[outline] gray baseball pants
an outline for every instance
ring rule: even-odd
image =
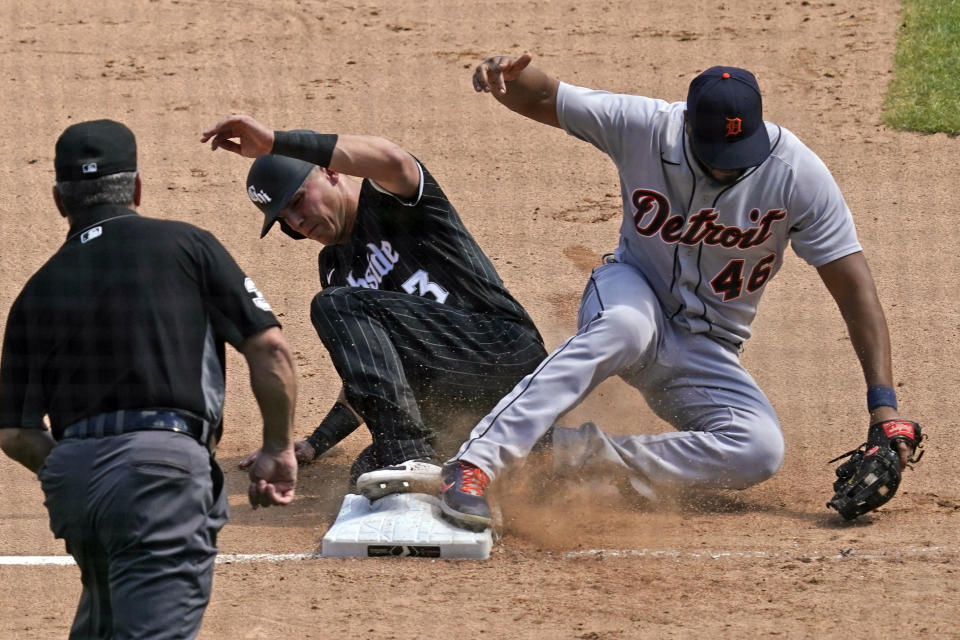
[[[58,443],[39,472],[53,534],[65,540],[67,550],[75,559],[81,571],[82,593],[70,635],[71,639],[108,638],[113,640],[195,638],[211,593],[217,534],[227,520],[228,510],[222,474],[206,448],[189,436],[168,431],[140,431],[100,438],[65,439]]]
[[[558,418],[581,402],[602,380],[617,375],[639,390],[651,408],[678,431],[669,433],[610,436],[590,422],[576,429],[556,427],[553,436],[554,466],[577,469],[610,465],[627,471],[634,488],[651,499],[658,495],[657,488],[745,488],[769,478],[780,468],[784,453],[783,437],[773,408],[748,372],[741,366],[736,348],[703,334],[694,334],[668,318],[645,278],[633,266],[611,262],[595,269],[586,287],[578,313],[579,332],[560,346],[531,374],[525,377],[476,427],[453,460],[461,459],[477,466],[493,477],[527,454]]]

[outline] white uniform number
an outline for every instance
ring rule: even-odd
[[[444,303],[448,295],[448,291],[435,282],[430,281],[428,272],[422,269],[417,271],[401,285],[404,291],[409,294],[423,296],[430,294],[440,303]]]

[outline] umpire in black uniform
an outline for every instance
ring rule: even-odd
[[[70,226],[66,242],[28,282],[12,306],[6,326],[0,370],[0,444],[6,454],[39,475],[54,534],[62,539],[80,567],[83,589],[70,638],[190,638],[196,635],[210,595],[217,535],[228,516],[222,473],[211,455],[222,430],[225,341],[241,351],[250,366],[251,384],[263,416],[263,445],[251,467],[249,497],[254,508],[292,501],[297,468],[290,435],[296,395],[293,360],[267,301],[212,235],[186,223],[145,218],[136,212],[141,192],[134,135],[122,124],[107,120],[78,123],[66,129],[56,143],[54,200]]]
[[[365,422],[374,442],[355,460],[351,472],[358,491],[372,500],[396,491],[436,491],[441,479],[434,447],[442,434],[457,447],[474,421],[486,414],[512,386],[535,368],[546,355],[541,338],[528,314],[506,289],[491,262],[476,243],[430,172],[411,154],[390,141],[374,136],[321,134],[310,131],[272,131],[249,116],[237,115],[224,119],[202,135],[218,147],[255,159],[247,178],[247,195],[265,214],[261,238],[277,223],[293,239],[311,238],[325,245],[318,258],[322,291],[312,300],[311,319],[343,382],[341,397],[308,441],[298,444],[298,458],[309,462]],[[462,420],[462,434],[454,425]]]

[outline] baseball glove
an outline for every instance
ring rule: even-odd
[[[836,468],[837,479],[833,485],[835,495],[827,504],[827,508],[833,508],[845,519],[850,520],[881,506],[894,497],[901,480],[900,461],[895,443],[904,441],[912,448],[910,463],[918,462],[923,454],[921,443],[924,437],[919,424],[908,420],[897,419],[876,423],[869,427],[867,443],[834,459],[830,463],[849,458]]]

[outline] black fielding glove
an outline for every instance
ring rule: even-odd
[[[894,497],[901,480],[900,461],[895,443],[902,441],[907,443],[912,449],[909,462],[918,462],[924,453],[920,444],[924,438],[920,424],[908,420],[896,419],[877,423],[870,426],[867,441],[858,448],[833,459],[830,463],[849,457],[846,461],[839,465],[836,470],[837,479],[833,485],[835,493],[832,499],[827,503],[827,507],[835,509],[844,519],[850,520],[881,506]]]

